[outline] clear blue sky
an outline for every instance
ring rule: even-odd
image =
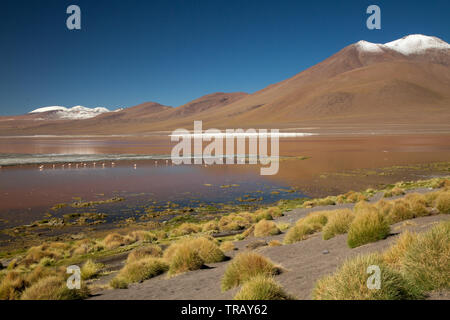
[[[251,93],[289,77],[321,61],[344,47],[361,39],[383,43],[414,33],[438,36],[445,41],[450,42],[450,0],[410,1],[331,1],[235,0],[164,0],[69,0],[2,0],[0,8],[0,114],[5,115],[25,113],[35,108],[51,105],[82,105],[90,107],[103,106],[108,108],[127,107],[147,101],[153,101],[172,106],[178,106],[205,94],[220,91],[224,92],[243,91]],[[79,5],[82,12],[82,31],[69,31],[66,27],[66,8],[71,4]],[[370,31],[366,27],[366,7],[371,4],[379,4],[382,15],[382,29]]]

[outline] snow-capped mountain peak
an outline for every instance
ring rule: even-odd
[[[109,109],[103,107],[89,108],[82,106],[75,106],[71,108],[67,108],[62,106],[47,106],[49,107],[44,107],[36,109],[30,112],[30,114],[41,113],[46,113],[45,118],[48,119],[87,119],[92,118],[104,113],[111,112]]]
[[[412,34],[414,35],[409,35],[397,40],[392,41],[384,44],[380,44],[368,42],[363,40],[355,43],[359,50],[366,52],[377,53],[377,52],[381,53],[385,50],[393,50],[400,53],[404,55],[420,54],[425,52],[430,49],[443,50],[450,50],[450,44],[436,37],[429,36],[418,34]]]

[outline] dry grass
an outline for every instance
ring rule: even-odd
[[[132,231],[128,236],[131,241],[134,242],[140,241],[145,242],[151,242],[157,240],[157,237],[151,232],[143,230],[139,230],[135,231]]]
[[[213,220],[207,222],[202,225],[202,231],[205,232],[218,232],[219,230],[219,225],[217,221]]]
[[[404,189],[400,188],[396,186],[390,190],[385,192],[384,195],[385,198],[396,196],[404,195],[405,193]]]
[[[393,267],[398,270],[401,265],[403,257],[404,257],[405,253],[412,243],[416,239],[417,235],[409,232],[405,230],[396,241],[395,244],[388,249],[383,253],[383,259],[388,265]]]
[[[375,207],[368,207],[364,210],[360,210],[356,215],[349,228],[347,242],[350,248],[358,247],[364,244],[377,241],[385,238],[389,235],[390,231],[390,227],[388,221],[383,214],[378,211]]]
[[[435,203],[435,207],[439,210],[440,213],[449,214],[450,214],[450,192],[446,191],[448,192],[440,192],[440,194],[438,194],[434,202]]]
[[[322,232],[323,239],[326,240],[330,239],[339,234],[347,233],[353,220],[355,216],[353,212],[349,209],[343,209],[341,210],[335,210],[333,214],[330,215],[328,220],[325,226],[323,227]]]
[[[227,252],[232,251],[236,249],[232,241],[227,241],[223,242],[220,246],[220,248],[223,252]]]
[[[185,272],[199,269],[206,263],[211,263],[223,261],[225,257],[223,253],[214,241],[205,237],[201,237],[197,238],[187,239],[171,244],[164,253],[164,258],[169,264],[169,275],[173,275]]]
[[[295,298],[291,295],[285,292],[285,291],[272,277],[264,275],[258,275],[245,282],[239,292],[234,296],[234,300],[294,300]]]
[[[255,225],[254,234],[257,237],[271,236],[276,235],[281,233],[281,232],[277,226],[273,221],[263,220],[261,220]]]
[[[110,284],[113,288],[126,288],[128,284],[137,282],[141,282],[161,274],[168,270],[168,266],[166,262],[159,258],[149,257],[144,258],[127,263],[124,268],[121,269],[116,278],[111,281]]]
[[[306,239],[310,235],[315,233],[321,231],[323,227],[327,222],[331,211],[320,211],[316,212],[312,212],[307,216],[298,220],[294,226],[289,229],[284,239],[284,243],[289,244]]]
[[[150,257],[161,257],[162,255],[162,249],[158,245],[154,244],[151,245],[135,249],[129,253],[127,259],[127,263],[135,261],[143,258]]]
[[[221,285],[222,291],[225,291],[242,284],[252,278],[258,275],[268,275],[268,276],[277,274],[280,270],[274,264],[274,263],[267,258],[255,252],[244,252],[238,254],[228,265],[222,280]]]
[[[415,240],[410,243],[404,251],[403,257],[400,253],[399,258],[402,272],[409,281],[414,283],[420,290],[427,292],[433,290],[450,288],[450,221],[440,223],[428,231],[417,235]]]
[[[106,236],[102,241],[106,249],[114,249],[123,246],[127,245],[133,242],[131,238],[123,236],[117,233],[111,233]]]
[[[232,231],[241,230],[247,228],[252,224],[253,220],[252,216],[251,215],[243,214],[232,214],[225,216],[221,217],[221,218],[218,223],[220,231]]]
[[[202,226],[192,223],[183,223],[175,229],[171,231],[170,235],[174,237],[184,236],[187,235],[200,232],[202,230]]]
[[[83,280],[86,280],[94,278],[98,276],[101,270],[104,266],[104,265],[100,263],[96,263],[90,259],[84,263],[84,264],[81,269],[81,276]]]
[[[359,256],[347,261],[333,274],[318,280],[312,294],[313,298],[317,300],[387,300],[414,299],[420,297],[415,291],[411,284],[406,281],[400,273],[386,265],[378,254],[371,254],[364,256]],[[370,275],[367,272],[367,268],[374,265],[379,266],[381,273],[381,286],[379,290],[375,289],[369,289],[367,285],[367,280]]]
[[[15,300],[19,299],[22,293],[26,288],[29,284],[26,278],[23,274],[16,271],[9,271],[3,278],[0,284],[0,300]]]
[[[83,286],[79,289],[69,289],[64,278],[59,276],[50,276],[41,279],[26,289],[23,293],[21,297],[22,300],[68,300],[83,299],[89,296],[89,291],[86,286]]]
[[[276,240],[271,240],[270,242],[269,240],[268,246],[271,247],[278,246],[282,246],[282,243],[280,241]]]
[[[425,297],[426,293],[437,290],[450,290],[450,222],[446,221],[438,224],[429,230],[420,234],[407,232],[403,233],[392,246],[381,254],[374,253],[348,260],[332,275],[324,277],[317,282],[312,296],[316,299],[417,299]],[[381,272],[381,290],[371,290],[367,288],[366,282],[369,275],[365,272],[370,265],[380,266]]]

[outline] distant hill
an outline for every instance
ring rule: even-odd
[[[288,128],[312,125],[317,126],[357,126],[375,129],[385,125],[406,127],[425,126],[438,126],[449,129],[450,117],[450,45],[441,39],[422,35],[411,35],[385,44],[378,44],[362,41],[352,44],[320,63],[286,80],[269,86],[253,94],[237,93],[217,93],[204,96],[177,108],[173,108],[150,102],[116,112],[104,113],[94,118],[83,120],[43,121],[16,119],[6,121],[6,117],[0,117],[0,135],[38,134],[112,134],[143,133],[160,130],[171,130],[182,127],[190,129],[194,120],[204,120],[204,128],[230,128],[247,127]]]

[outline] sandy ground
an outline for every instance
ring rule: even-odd
[[[285,289],[300,299],[310,299],[312,290],[317,279],[336,270],[345,259],[359,254],[380,251],[390,246],[400,233],[406,230],[421,232],[429,228],[439,221],[450,220],[450,215],[439,215],[435,216],[424,217],[392,225],[390,236],[383,240],[352,249],[346,245],[347,235],[340,235],[328,240],[323,240],[320,232],[307,239],[293,244],[274,247],[262,246],[254,250],[268,257],[286,270],[275,278]],[[130,285],[128,289],[106,290],[97,293],[90,299],[126,299],[135,300],[156,299],[179,300],[183,299],[192,300],[231,299],[238,289],[236,288],[222,293],[220,289],[220,282],[229,261],[218,263],[210,264],[204,269],[190,272],[168,279],[166,275],[162,275],[138,284]],[[346,207],[353,207],[352,203],[343,205],[318,207],[310,209],[298,209],[285,213],[284,217],[279,218],[275,222],[294,222],[312,211],[336,209]],[[259,241],[282,240],[285,234],[262,238],[251,237],[235,243],[237,250],[226,254],[231,258],[239,252],[249,250],[247,246]],[[123,264],[123,256],[103,262],[108,264],[108,270],[118,270]],[[429,296],[433,299],[449,299],[448,292],[434,292]],[[114,272],[98,281],[99,284],[106,284],[115,274]],[[370,201],[376,201],[382,196],[378,194]],[[415,192],[425,192],[429,190],[422,189]]]

